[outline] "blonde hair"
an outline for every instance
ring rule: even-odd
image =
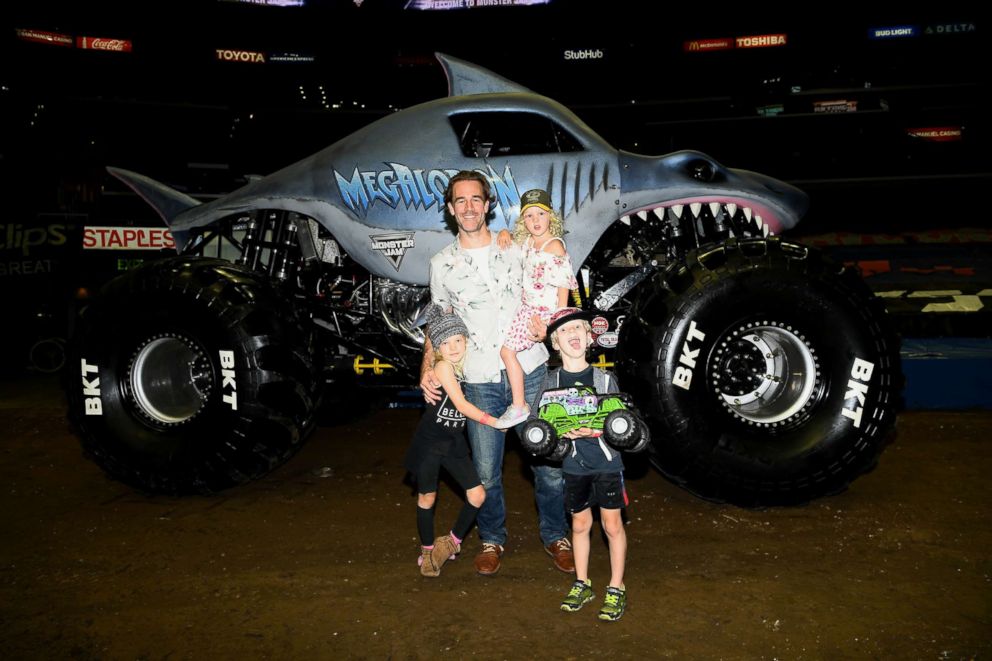
[[[525,223],[523,214],[520,214],[515,223],[512,233],[512,237],[515,243],[522,244],[530,235]],[[551,236],[560,238],[564,236],[564,232],[563,221],[555,210],[548,211],[550,221],[549,224],[549,232]]]
[[[551,344],[554,351],[560,351],[560,347],[557,338],[557,334],[561,327],[555,329],[550,335]],[[591,336],[592,332],[591,323],[584,319],[580,319],[586,332]],[[586,349],[587,353],[592,346],[592,342]]]
[[[466,349],[461,358],[457,363],[452,363],[444,358],[440,352],[439,348],[434,349],[432,368],[442,361],[448,362],[452,365],[453,371],[457,379],[461,379],[464,378],[464,365],[465,357],[467,354],[468,348],[468,344],[466,340]]]

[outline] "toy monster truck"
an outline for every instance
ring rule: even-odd
[[[633,412],[630,397],[624,393],[598,394],[590,387],[572,387],[547,390],[541,396],[538,417],[529,421],[524,425],[521,436],[522,445],[534,456],[546,457],[554,461],[562,461],[571,443],[563,435],[583,427],[602,431],[606,441],[617,449],[632,452],[639,452],[646,448],[651,438],[644,422]]]
[[[653,433],[652,462],[667,476],[700,496],[750,505],[800,502],[840,490],[874,463],[893,424],[900,377],[897,346],[882,309],[856,274],[828,263],[816,250],[772,236],[793,227],[806,209],[807,197],[792,186],[759,174],[726,167],[693,150],[648,157],[613,148],[562,105],[469,63],[439,55],[449,81],[450,95],[382,118],[328,148],[207,204],[137,173],[108,169],[156,209],[169,226],[181,254],[133,270],[114,281],[78,315],[71,343],[69,412],[86,452],[113,476],[145,490],[173,493],[212,491],[261,477],[292,455],[314,425],[317,399],[382,381],[415,384],[423,334],[414,324],[429,297],[428,258],[454,239],[444,215],[443,190],[458,170],[477,169],[492,182],[491,228],[502,229],[518,215],[520,191],[546,187],[565,222],[582,307],[598,311],[599,344],[615,346],[616,370]]]

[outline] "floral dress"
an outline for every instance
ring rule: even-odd
[[[522,302],[507,331],[503,345],[515,351],[521,351],[530,347],[535,343],[530,338],[527,325],[531,317],[536,314],[546,321],[557,308],[558,296],[558,287],[576,289],[578,285],[573,273],[571,261],[567,253],[560,256],[544,251],[544,247],[551,241],[561,241],[565,245],[562,239],[555,237],[542,244],[541,248],[534,248],[532,237],[523,247],[523,267]]]

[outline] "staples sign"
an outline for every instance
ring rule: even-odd
[[[175,250],[176,246],[170,231],[165,228],[127,227],[88,227],[84,227],[83,240],[83,248],[93,250],[159,250],[168,249]]]

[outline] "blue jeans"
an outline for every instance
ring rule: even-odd
[[[502,471],[505,437],[505,433],[488,426],[468,421],[468,436],[474,464],[486,493],[486,499],[477,517],[480,541],[504,545],[507,539],[505,502],[502,481]],[[560,467],[545,465],[534,465],[535,499],[538,511],[540,535],[543,543],[547,545],[567,536],[564,500],[564,481]],[[512,403],[512,395],[504,370],[499,383],[462,383],[464,394],[471,403],[497,418]],[[532,402],[545,378],[548,369],[542,364],[525,377],[525,394],[527,402]]]

